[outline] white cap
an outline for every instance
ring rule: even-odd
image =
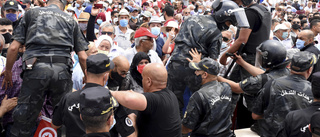
[[[152,16],[149,22],[149,24],[152,23],[157,23],[162,24],[162,22],[160,18],[161,17],[156,16]]]
[[[168,27],[172,27],[178,29],[179,29],[179,26],[177,22],[175,21],[169,21],[167,25],[162,27],[161,30],[161,32],[166,33],[167,32],[166,29]]]
[[[275,28],[273,32],[276,32],[278,30],[288,30],[289,29],[286,25],[282,24],[278,24]]]
[[[125,9],[121,9],[119,13],[119,15],[125,15],[130,16],[128,11]]]

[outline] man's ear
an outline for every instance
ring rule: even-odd
[[[147,86],[150,87],[151,87],[153,83],[150,77],[147,77]]]
[[[107,125],[111,126],[113,123],[113,115],[111,115],[108,120],[107,123]]]

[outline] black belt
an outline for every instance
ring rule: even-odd
[[[50,63],[63,63],[67,64],[69,59],[70,58],[65,57],[61,57],[57,56],[59,57],[53,56],[44,56],[40,57],[37,57],[37,61],[35,62]]]

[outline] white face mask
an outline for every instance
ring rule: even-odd
[[[116,121],[113,115],[113,124],[110,126],[110,130],[113,128],[116,123]]]

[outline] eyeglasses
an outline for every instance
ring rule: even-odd
[[[110,36],[114,33],[112,32],[101,32],[102,35],[106,35],[106,34]]]
[[[183,14],[190,14],[190,12],[186,12]]]
[[[0,32],[2,32],[3,33],[9,31],[7,32],[12,32],[14,30],[10,29],[1,29]]]
[[[228,42],[230,39],[226,37],[222,37],[222,40],[226,42]]]

